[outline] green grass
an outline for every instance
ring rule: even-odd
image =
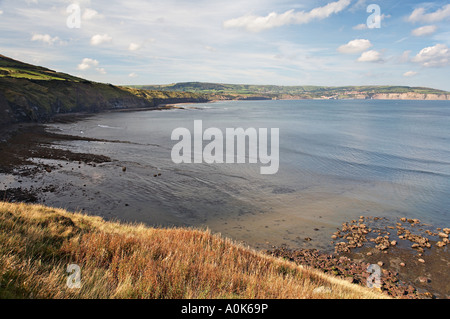
[[[36,80],[63,80],[61,81],[67,80],[61,77],[55,76],[58,74],[55,72],[49,72],[51,71],[46,72],[28,71],[15,68],[9,68],[1,67],[0,70],[0,77],[7,77],[20,78]]]

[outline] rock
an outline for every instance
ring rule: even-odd
[[[417,278],[419,279],[418,280],[422,283],[426,283],[430,282],[430,279],[426,277],[422,276]]]
[[[337,236],[336,235],[332,235],[331,237],[333,240],[337,239]]]
[[[402,222],[406,222],[408,220],[405,218],[401,218],[400,219]]]
[[[49,173],[52,171],[49,167],[46,167],[45,170]]]
[[[374,254],[372,252],[368,252],[367,255],[368,256],[372,256]]]
[[[122,171],[125,172],[126,172],[127,168],[124,166],[123,168],[122,166]]]
[[[385,264],[381,261],[380,261],[376,264],[381,267]]]
[[[444,233],[449,234],[450,234],[450,228],[444,228],[443,231]]]
[[[419,262],[424,263],[425,263],[425,260],[420,258],[421,259],[418,259]]]
[[[420,245],[416,243],[411,246],[413,248],[418,248],[419,246]]]
[[[391,241],[390,245],[391,244],[393,246],[397,245],[397,243],[395,240]]]
[[[446,243],[440,241],[435,244],[439,247],[442,247],[446,245]]]
[[[308,237],[304,238],[305,241],[312,241],[312,239]]]
[[[401,267],[405,267],[407,265],[403,262],[401,262],[400,265]]]
[[[439,235],[438,236],[442,238],[448,238],[449,236],[447,233],[441,232],[437,234]]]

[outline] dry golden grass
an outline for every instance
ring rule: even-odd
[[[101,218],[72,213],[39,205],[15,204],[0,202],[0,298],[178,298],[256,298],[267,299],[326,298],[387,298],[383,294],[332,277],[315,270],[304,268],[293,263],[263,254],[206,231],[181,228],[168,229],[150,228],[146,226],[106,222]],[[67,288],[67,264],[78,264],[81,269],[81,289]],[[331,288],[331,292],[324,288],[321,293],[313,290],[319,287]]]

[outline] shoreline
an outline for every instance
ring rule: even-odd
[[[431,249],[425,247],[423,253],[426,264],[417,263],[413,264],[409,261],[415,256],[410,252],[418,252],[405,245],[399,245],[381,250],[374,247],[367,247],[373,242],[368,239],[359,247],[352,247],[347,251],[343,250],[336,252],[334,257],[314,249],[289,249],[289,247],[274,247],[266,253],[289,259],[314,268],[321,268],[328,267],[329,272],[355,283],[364,284],[362,276],[367,275],[367,262],[374,263],[382,262],[384,267],[386,280],[383,289],[393,296],[409,298],[449,298],[450,293],[445,286],[448,282],[448,274],[442,274],[437,270],[450,266],[448,246],[437,248],[435,240]],[[28,160],[32,157],[53,160],[57,159],[78,164],[83,163],[93,168],[104,163],[115,160],[100,154],[78,153],[51,147],[55,142],[63,140],[107,141],[103,140],[60,134],[47,131],[43,124],[19,124],[12,133],[8,141],[0,143],[0,150],[5,154],[0,161],[0,173],[10,175],[17,179],[32,177],[38,173],[47,173],[62,167],[33,163]],[[47,185],[40,187],[29,187],[5,188],[6,184],[1,183],[0,200],[7,200],[12,202],[45,203],[41,201],[42,195],[47,192],[58,193],[58,185]],[[380,226],[371,226],[375,234],[385,234],[389,229],[396,228],[395,221],[388,225],[386,220],[361,216],[359,223],[373,221]],[[404,267],[399,266],[405,259],[408,265]],[[419,223],[415,230],[426,226]],[[445,257],[445,264],[438,262]],[[357,224],[349,222],[346,226],[348,230],[350,224]],[[340,239],[337,235],[333,235],[335,240]],[[80,114],[81,118],[85,118],[86,114]],[[350,230],[360,229],[350,227]],[[326,263],[316,263],[322,260]]]

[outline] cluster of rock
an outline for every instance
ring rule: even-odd
[[[448,245],[446,244],[450,244],[449,236],[450,232],[450,228],[445,228],[442,230],[443,231],[438,233],[439,238],[441,238],[441,241],[439,241],[435,244],[439,247],[442,247]],[[442,229],[438,229],[439,232]]]
[[[337,256],[321,253],[314,249],[292,250],[282,247],[267,252],[273,256],[283,258],[294,262],[303,266],[319,269],[324,272],[348,281],[351,283],[367,286],[368,277],[372,274],[367,270],[371,264],[366,262],[353,260],[345,256]],[[409,298],[414,299],[426,297],[422,295],[411,285],[407,285],[399,281],[397,273],[386,269],[382,269],[381,274],[381,290],[391,296],[401,298]]]
[[[342,241],[335,244],[335,253],[349,252],[353,248],[359,248],[363,246],[364,242],[367,242],[367,235],[373,230],[364,223],[365,217],[361,215],[359,220],[353,220],[349,223],[342,223],[342,229],[334,233],[331,237],[333,240],[337,240],[339,238],[343,238],[347,240],[347,242]]]
[[[435,267],[436,260],[424,251],[434,246],[445,255],[439,256],[439,262],[445,258],[446,251],[439,248],[449,244],[450,228],[434,228],[416,219],[401,218],[395,221],[384,217],[360,216],[360,218],[345,223],[330,237],[333,239],[335,254],[327,254],[311,249],[290,250],[283,246],[267,252],[271,255],[288,259],[302,265],[319,269],[324,272],[344,279],[356,284],[367,285],[367,280],[371,273],[368,269],[369,265],[377,264],[381,269],[382,274],[381,281],[382,285],[381,290],[394,297],[407,298],[434,298],[437,294],[442,296],[441,290],[436,290],[434,278],[421,267]],[[415,260],[410,259],[416,254]],[[425,266],[418,267],[421,263]]]
[[[335,253],[349,253],[351,249],[363,247],[364,243],[369,242],[375,243],[375,248],[386,253],[389,248],[397,245],[398,241],[390,239],[391,233],[388,229],[395,230],[396,228],[398,238],[402,240],[408,240],[412,243],[411,248],[416,249],[420,257],[425,248],[431,248],[430,239],[424,236],[413,233],[406,227],[401,222],[406,223],[412,228],[422,225],[419,219],[414,219],[400,218],[400,222],[396,222],[395,226],[388,226],[384,229],[368,225],[368,222],[381,220],[384,218],[374,217],[375,218],[360,216],[360,220],[353,220],[349,223],[343,223],[341,229],[334,233],[331,237],[334,241],[340,238],[346,239],[346,241],[340,241],[335,244]],[[437,232],[433,232],[429,230],[424,231],[426,234],[440,238],[440,240],[436,242],[436,246],[441,247],[446,246],[449,242],[450,228],[437,228]],[[367,239],[371,233],[377,235],[377,237]]]
[[[409,230],[402,227],[400,223],[397,223],[397,234],[401,240],[408,240],[413,243],[411,247],[422,253],[424,252],[424,248],[431,248],[431,243],[430,243],[428,238],[420,235],[412,234]],[[415,221],[408,221],[413,225],[418,224],[419,222]],[[401,220],[404,221],[404,219]]]

